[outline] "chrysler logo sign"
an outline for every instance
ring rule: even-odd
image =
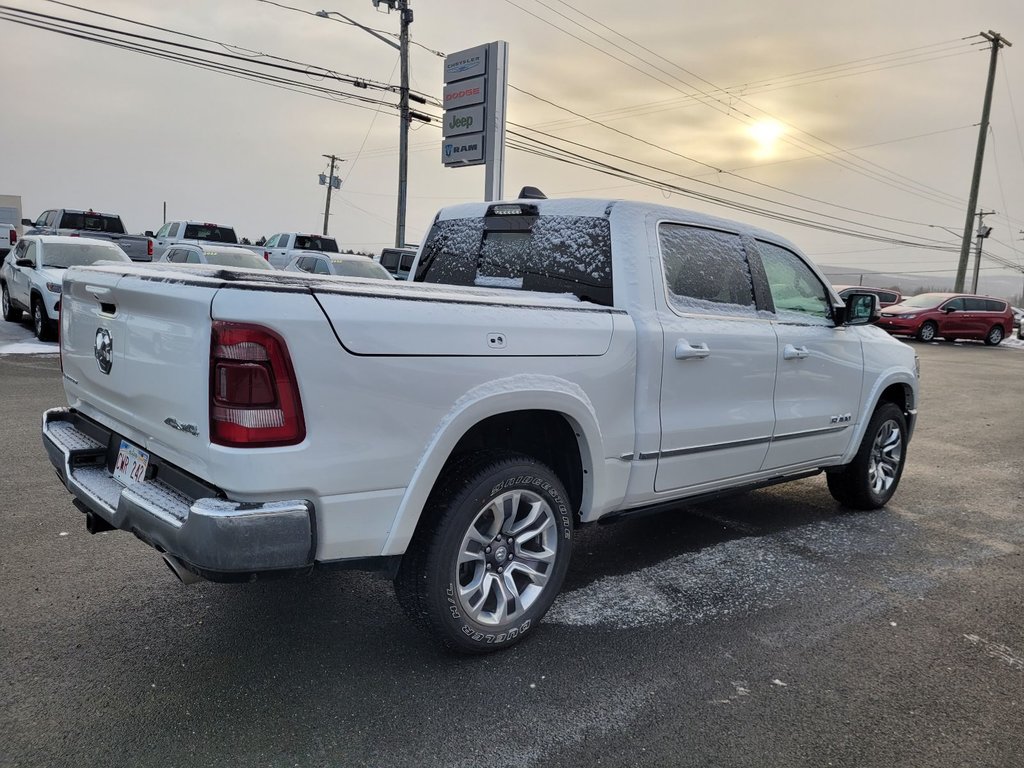
[[[98,328],[96,332],[94,348],[94,352],[98,367],[103,374],[109,374],[112,367],[113,360],[112,345],[112,339],[108,330],[104,328]]]

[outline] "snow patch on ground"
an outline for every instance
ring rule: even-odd
[[[632,573],[607,577],[558,598],[547,615],[545,622],[574,626],[602,626],[627,629],[672,623],[694,625],[779,605],[795,592],[813,586],[824,578],[821,566],[773,541],[761,536],[728,541],[708,549],[686,553]]]
[[[0,355],[13,354],[58,354],[59,352],[56,342],[41,342],[35,339],[32,331],[28,325],[19,323],[0,322]]]

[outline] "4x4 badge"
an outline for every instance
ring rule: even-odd
[[[94,348],[94,353],[100,371],[104,374],[109,374],[112,367],[113,360],[111,335],[107,329],[103,328],[98,328],[96,332]]]

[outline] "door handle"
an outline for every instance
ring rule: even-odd
[[[675,359],[682,360],[707,358],[712,352],[706,343],[699,343],[693,346],[686,339],[678,339],[675,349]]]
[[[797,347],[791,344],[786,344],[783,353],[784,360],[802,359],[807,358],[810,353],[805,346]]]

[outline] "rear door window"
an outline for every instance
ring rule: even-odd
[[[974,312],[987,310],[987,304],[984,299],[976,298],[963,298],[965,311]]]
[[[987,311],[998,312],[1002,313],[1006,312],[1007,306],[1005,303],[997,300],[987,299],[985,301],[985,307]]]
[[[658,226],[660,248],[668,299],[673,309],[680,312],[705,312],[753,315],[755,307],[752,276],[742,242],[738,235],[717,230],[672,223],[663,223]]]

